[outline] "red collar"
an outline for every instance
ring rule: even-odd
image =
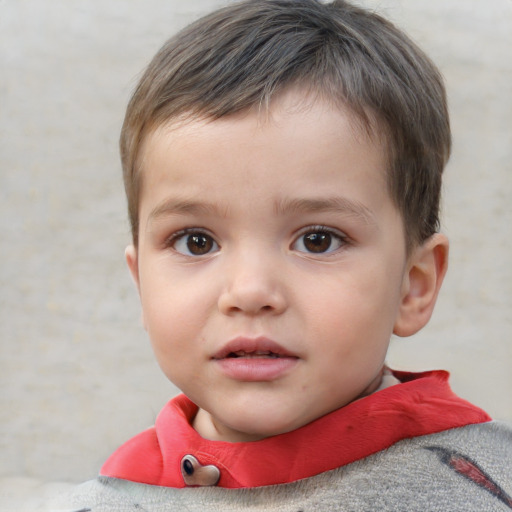
[[[220,471],[219,486],[229,488],[253,487],[285,483],[309,477],[350,463],[382,450],[403,439],[425,435],[470,424],[486,422],[491,419],[485,412],[455,395],[448,385],[449,373],[441,370],[421,373],[392,372],[402,383],[360,399],[294,431],[253,442],[235,443],[205,440],[190,426],[198,407],[184,395],[177,396],[167,404],[158,416],[155,427],[141,433],[119,448],[107,461],[100,471],[102,475],[155,485],[171,487],[185,487],[181,466],[184,455],[193,455],[201,465],[215,465]]]

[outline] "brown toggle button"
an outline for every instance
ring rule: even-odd
[[[210,465],[202,466],[194,456],[190,455],[185,455],[181,461],[181,471],[185,484],[191,486],[213,486],[217,484],[220,478],[220,471],[215,465]]]

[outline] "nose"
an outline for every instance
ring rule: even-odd
[[[218,308],[225,315],[242,314],[253,316],[264,314],[278,315],[284,312],[287,307],[285,292],[284,277],[275,264],[264,258],[260,258],[253,254],[249,257],[240,258],[235,262],[231,261],[225,271],[225,279],[224,288],[218,299]]]

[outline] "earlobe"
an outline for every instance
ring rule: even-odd
[[[414,334],[427,324],[432,314],[448,265],[449,241],[444,235],[435,233],[420,246],[414,249],[409,259],[407,270],[404,279],[404,287],[397,317],[394,327],[393,334],[404,337]]]

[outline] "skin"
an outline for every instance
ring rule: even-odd
[[[379,384],[391,333],[407,336],[422,328],[430,317],[446,269],[448,241],[439,233],[407,254],[402,219],[386,188],[386,153],[383,144],[358,131],[350,115],[324,101],[305,96],[300,90],[290,90],[275,99],[264,116],[255,110],[214,120],[191,119],[161,126],[145,140],[143,159],[143,185],[141,195],[139,245],[126,248],[127,263],[139,290],[144,323],[162,371],[200,408],[193,425],[204,438],[234,442],[255,440],[296,429],[373,391]],[[219,356],[236,338],[262,354],[239,352],[238,362]],[[284,352],[278,363],[265,352],[269,339]],[[233,363],[235,376],[225,370]],[[260,371],[265,364],[275,372]]]

